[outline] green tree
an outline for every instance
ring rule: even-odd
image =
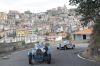
[[[92,51],[87,51],[87,53],[90,53],[90,55],[98,55],[98,50],[100,47],[100,0],[69,0],[71,6],[72,5],[77,5],[77,9],[76,9],[78,13],[78,14],[82,15],[83,18],[81,20],[86,24],[89,22],[93,21],[94,22],[93,29],[93,33],[92,33],[89,47],[90,48],[88,49]]]
[[[66,37],[63,39],[71,40],[71,34],[69,33],[67,33]]]
[[[44,34],[48,36],[49,34],[49,32],[47,32]]]
[[[0,40],[2,38],[0,35]]]

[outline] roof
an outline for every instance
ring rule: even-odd
[[[84,29],[77,32],[72,33],[75,34],[83,34],[81,35],[86,34],[92,34],[92,29],[90,28],[86,29]]]

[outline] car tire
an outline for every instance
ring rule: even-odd
[[[74,47],[71,48],[74,49]]]
[[[58,46],[57,49],[59,49]]]
[[[51,60],[49,60],[48,59],[47,64],[50,64],[51,62]]]
[[[51,55],[49,55],[49,61],[48,59],[47,64],[50,64],[51,62]]]
[[[29,64],[33,64],[32,61],[32,55],[29,55]]]
[[[67,50],[67,46],[65,44],[64,49],[65,50]]]
[[[72,49],[76,48],[75,47],[75,45],[73,45]]]

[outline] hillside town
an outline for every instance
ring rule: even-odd
[[[76,14],[75,9],[66,9],[68,8],[64,5],[63,7],[51,8],[53,9],[48,10],[45,12],[37,13],[33,13],[29,11],[25,11],[24,13],[20,13],[19,11],[11,10],[7,13],[3,12],[0,12],[0,43],[5,43],[3,42],[8,43],[12,42],[25,41],[27,43],[35,42],[38,41],[42,41],[46,38],[50,39],[48,40],[53,40],[59,37],[60,38],[59,40],[64,37],[66,37],[67,32],[68,33],[72,33],[71,34],[74,32],[79,30],[83,28],[80,21],[81,16]],[[61,33],[62,34],[57,34],[57,33]],[[88,27],[90,26],[89,24]]]
[[[100,66],[100,19],[100,0],[53,0],[0,0],[0,66],[63,66]]]

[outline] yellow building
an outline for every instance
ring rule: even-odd
[[[16,36],[19,37],[26,37],[27,35],[27,30],[25,29],[17,29],[16,32]]]
[[[0,20],[6,20],[7,18],[7,14],[3,12],[0,12]]]
[[[0,32],[0,37],[4,37],[4,32]]]

